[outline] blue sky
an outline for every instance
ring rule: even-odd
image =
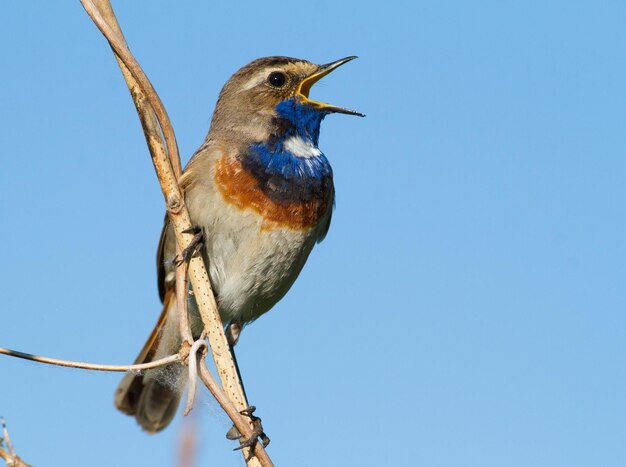
[[[271,2],[114,2],[129,44],[163,99],[172,119],[184,162],[204,138],[219,89],[234,71],[257,56],[288,55],[323,63],[352,54],[361,56],[314,87],[311,97],[363,111],[367,119],[334,114],[324,121],[319,145],[334,166],[337,203],[329,236],[314,252],[294,288],[273,310],[244,331],[237,352],[251,402],[260,408],[275,465],[321,466],[625,466],[626,260],[625,4],[621,2],[334,2],[322,0],[304,5],[278,0]],[[78,2],[14,2],[4,6],[0,100],[0,206],[2,213],[0,345],[43,355],[94,362],[123,363],[132,361],[160,312],[153,259],[163,216],[163,203],[134,109],[112,54]],[[230,424],[206,394],[188,421],[180,415],[164,433],[150,437],[112,407],[112,395],[121,375],[74,371],[0,357],[0,407],[19,453],[33,465],[93,466],[174,465],[183,429],[194,429],[198,438],[197,465],[241,466],[242,461],[223,437]]]

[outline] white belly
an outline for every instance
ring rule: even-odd
[[[318,236],[317,229],[296,230],[285,227],[263,228],[263,218],[252,211],[240,210],[223,201],[218,194],[214,194],[210,210],[204,210],[206,217],[193,219],[194,223],[203,226],[205,230],[205,255],[211,280],[217,299],[219,310],[223,321],[237,320],[246,323],[255,319],[267,311],[284,296],[298,276]]]

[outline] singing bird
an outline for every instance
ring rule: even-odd
[[[230,78],[221,91],[206,139],[189,161],[180,181],[192,222],[202,236],[200,251],[207,267],[221,318],[225,325],[234,324],[241,328],[272,308],[287,292],[301,271],[315,243],[323,240],[329,228],[334,201],[333,173],[328,160],[318,147],[321,122],[330,112],[364,116],[357,112],[309,99],[309,92],[314,83],[338,67],[357,57],[347,57],[325,65],[317,65],[305,60],[278,56],[258,59],[243,67]],[[145,431],[155,433],[166,427],[175,415],[184,385],[181,364],[174,364],[163,369],[125,375],[116,392],[115,403],[118,409],[134,417]],[[163,309],[157,324],[135,362],[144,363],[178,352],[181,344],[175,296],[176,243],[173,230],[166,217],[157,253],[158,285]],[[200,335],[202,328],[194,303],[190,303],[190,320],[195,338]]]

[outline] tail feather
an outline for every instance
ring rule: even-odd
[[[144,383],[143,389],[140,395],[135,416],[136,420],[144,430],[151,433],[155,433],[162,430],[169,424],[176,414],[180,401],[182,388],[177,387],[177,383],[180,382],[183,368],[180,364],[176,364],[168,374],[167,379],[173,378],[175,382],[173,383],[159,379],[152,379]]]
[[[155,433],[165,428],[171,421],[177,412],[182,390],[182,381],[181,374],[184,368],[179,364],[173,364],[159,369],[149,370],[141,373],[128,371],[119,384],[115,394],[115,406],[121,411],[134,417],[144,430],[151,433]],[[176,301],[172,290],[168,290],[164,298],[162,312],[156,325],[134,363],[146,363],[177,352],[180,346],[180,341],[176,311]]]

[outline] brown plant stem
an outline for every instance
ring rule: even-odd
[[[200,377],[207,387],[211,391],[222,408],[231,419],[241,434],[246,438],[252,436],[252,430],[248,422],[239,412],[231,402],[219,389],[219,385],[210,372],[204,360],[200,362]],[[256,443],[256,448],[255,453],[262,466],[273,466],[272,462],[261,443]]]
[[[159,181],[165,198],[168,214],[176,235],[179,250],[183,250],[190,242],[192,235],[183,233],[191,227],[190,218],[184,202],[184,197],[178,185],[178,177],[180,173],[180,161],[174,132],[164,107],[154,88],[128,48],[109,1],[105,0],[81,0],[82,5],[96,25],[108,41],[115,54],[137,109]],[[238,412],[247,408],[248,404],[224,331],[206,269],[202,257],[193,257],[189,263],[188,274],[193,290],[195,299],[210,343],[212,354],[224,391]],[[260,464],[258,460],[264,451],[258,442],[254,450],[256,457],[250,457],[249,448],[243,450],[249,466],[272,465],[271,461]],[[252,428],[250,423],[244,422],[248,425],[250,433]]]
[[[11,441],[6,425],[4,418],[0,418],[1,423],[2,427],[2,433],[8,452],[0,447],[0,456],[6,463],[7,467],[32,467],[25,463],[16,453]]]
[[[74,368],[101,371],[112,371],[116,372],[133,371],[141,371],[161,367],[173,363],[182,361],[181,356],[177,354],[147,363],[130,365],[120,365],[98,364],[80,362],[64,360],[34,355],[14,350],[4,348],[0,348],[0,354],[4,354],[10,356],[41,363]]]

